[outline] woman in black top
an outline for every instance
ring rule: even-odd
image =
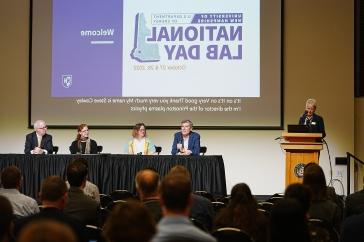
[[[85,154],[97,154],[97,142],[89,138],[89,130],[87,124],[80,124],[78,128],[78,133],[76,139],[72,143],[69,149],[70,149],[71,154],[78,154],[76,153]]]

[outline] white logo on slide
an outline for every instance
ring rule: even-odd
[[[62,84],[64,88],[68,88],[72,86],[72,75],[62,75]]]

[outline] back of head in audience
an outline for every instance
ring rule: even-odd
[[[159,174],[155,171],[150,169],[146,169],[138,172],[135,178],[135,182],[136,188],[141,199],[141,200],[146,199],[152,197],[158,196],[158,191],[160,182],[159,179]]]
[[[54,220],[37,220],[27,225],[22,229],[18,238],[18,242],[77,242],[76,237],[70,227],[65,224],[58,222]]]
[[[308,186],[311,192],[311,199],[314,200],[322,200],[326,199],[327,195],[326,179],[323,171],[321,167],[317,164],[313,163],[309,163],[307,167],[306,166],[304,170],[303,183],[304,185]]]
[[[244,183],[239,183],[234,186],[231,191],[231,195],[230,206],[235,206],[243,204],[254,206],[256,209],[257,207],[257,203],[251,192],[251,191],[248,185]]]
[[[302,184],[298,183],[293,183],[295,184],[291,184],[286,188],[284,196],[286,198],[296,199],[299,203],[300,202],[305,212],[307,214],[310,206],[311,195],[310,191],[308,187]]]
[[[234,186],[231,191],[231,198],[228,207],[221,210],[217,215],[215,219],[215,228],[228,227],[233,227],[241,229],[248,233],[248,234],[254,238],[258,238],[258,233],[262,233],[265,231],[257,231],[258,224],[257,220],[258,212],[257,210],[258,206],[256,201],[252,194],[250,189],[248,185],[244,183],[239,183]],[[265,225],[267,222],[265,219]]]
[[[13,218],[13,209],[11,204],[9,200],[5,197],[0,195],[0,241],[10,241],[11,230]]]
[[[188,178],[192,178],[191,177],[190,173],[185,166],[179,165],[177,165],[173,167],[172,168],[169,173],[170,174],[176,174],[180,175],[185,176]]]
[[[301,204],[295,199],[290,199],[284,198],[279,201],[273,205],[271,212],[270,219],[270,234],[271,242],[291,242],[293,241],[298,242],[308,242],[310,241],[308,228],[306,214]]]
[[[176,213],[183,215],[189,216],[189,209],[191,205],[191,183],[190,179],[185,176],[178,174],[170,173],[162,181],[160,190],[161,202],[165,215],[168,215],[168,213]]]
[[[88,170],[86,165],[81,161],[80,161],[77,160],[70,163],[67,168],[67,179],[70,185],[71,186],[75,187],[79,187],[84,186],[86,181]]]
[[[149,212],[143,205],[138,202],[128,201],[129,202],[117,204],[112,211],[107,220],[104,226],[103,231],[104,236],[108,242],[148,242],[152,238],[156,231],[155,224],[154,220]]]
[[[15,166],[10,166],[3,169],[1,175],[1,181],[3,188],[8,189],[18,189],[20,188],[21,180],[21,173],[19,169]]]
[[[40,195],[43,205],[48,206],[56,207],[62,209],[63,209],[67,200],[67,192],[68,190],[65,182],[58,176],[49,176],[43,180],[41,187],[41,190]]]

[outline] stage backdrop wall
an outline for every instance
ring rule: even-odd
[[[333,177],[343,181],[346,188],[345,167],[335,166],[334,161],[335,156],[345,156],[345,151],[354,152],[354,114],[353,73],[353,0],[308,0],[306,1],[285,1],[284,32],[284,124],[296,123],[303,111],[306,98],[313,97],[317,99],[319,106],[317,112],[324,117],[327,131],[327,141],[329,145],[333,164]],[[24,135],[30,131],[27,127],[28,112],[29,18],[29,0],[1,0],[0,5],[0,44],[1,48],[0,63],[0,109],[1,113],[0,126],[0,153],[23,153]],[[245,182],[250,185],[254,194],[270,194],[284,191],[284,153],[274,139],[280,135],[282,131],[247,130],[225,131],[201,130],[202,144],[208,146],[208,154],[222,154],[225,162],[226,176],[228,192],[237,182]],[[104,146],[104,152],[121,153],[124,145],[130,137],[130,130],[91,130],[92,137]],[[149,130],[149,134],[155,143],[163,147],[163,154],[169,154],[174,130]],[[68,153],[68,147],[75,135],[75,130],[52,130],[48,130],[54,137],[54,144],[60,146],[60,153]],[[329,161],[326,149],[321,152],[320,161],[329,179]],[[364,136],[362,130],[355,139],[357,143],[363,144]],[[363,108],[356,110],[358,115],[363,117]],[[340,186],[336,185],[338,193],[342,193]],[[358,106],[364,107],[361,101]]]

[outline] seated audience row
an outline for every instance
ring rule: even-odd
[[[200,151],[200,135],[197,133],[192,131],[193,127],[193,123],[189,120],[183,120],[181,123],[181,131],[176,133],[175,132],[171,155],[199,155]],[[24,153],[27,154],[53,154],[53,145],[52,136],[46,133],[47,131],[47,126],[44,120],[37,120],[34,124],[34,131],[26,136]],[[146,127],[144,123],[139,123],[134,126],[132,133],[132,138],[125,147],[124,152],[128,154],[143,155],[151,155],[156,154],[155,146],[147,136]],[[98,154],[98,146],[96,141],[90,138],[89,133],[89,128],[87,124],[82,124],[78,126],[76,138],[72,143],[69,148],[71,154]]]
[[[244,232],[254,241],[281,241],[318,241],[313,232],[310,221],[315,218],[324,222],[335,231],[341,232],[341,241],[361,241],[364,237],[360,226],[364,220],[362,214],[348,218],[340,228],[341,220],[339,209],[337,205],[328,195],[324,173],[318,164],[309,164],[304,171],[303,184],[293,184],[287,187],[283,198],[276,201],[267,214],[258,209],[258,205],[248,185],[244,183],[237,184],[232,188],[229,204],[215,215],[210,201],[200,196],[192,194],[191,177],[187,169],[182,166],[173,167],[167,175],[160,181],[158,173],[152,169],[141,170],[136,174],[135,183],[140,202],[125,201],[114,206],[103,227],[103,235],[109,242],[127,241],[217,241],[208,233],[221,228],[232,227]],[[21,214],[17,211],[24,195],[7,197],[8,192],[0,193],[0,237],[5,241],[14,241],[13,234],[20,242],[35,241],[40,239],[36,231],[64,231],[60,233],[54,232],[49,233],[45,232],[43,236],[55,241],[85,241],[89,240],[85,224],[100,226],[100,208],[98,202],[86,195],[87,161],[76,159],[69,164],[66,170],[69,190],[64,180],[57,176],[51,176],[43,179],[40,191],[40,199],[42,203],[42,209],[28,214]],[[1,174],[2,192],[11,189],[15,190],[14,194],[19,195],[21,173],[18,168],[11,166],[4,169]],[[17,215],[13,232],[11,222],[15,220],[13,215]],[[50,219],[55,222],[42,222]],[[51,233],[56,237],[52,239]],[[201,226],[194,222],[195,219]]]

